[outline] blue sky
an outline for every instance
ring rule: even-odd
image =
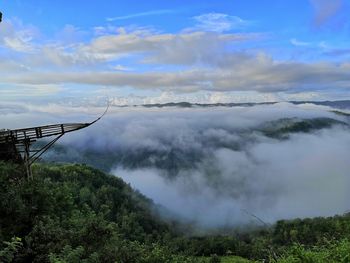
[[[81,101],[95,103],[106,97],[114,98],[116,103],[121,104],[177,101],[212,102],[245,101],[349,99],[350,77],[350,35],[349,2],[344,0],[306,0],[284,1],[273,0],[221,1],[112,1],[108,0],[94,1],[81,1],[7,0],[0,2],[0,9],[3,13],[3,21],[0,25],[0,101],[26,101],[34,103],[60,102],[64,103]]]

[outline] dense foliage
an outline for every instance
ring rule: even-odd
[[[0,162],[0,262],[155,262],[247,262],[251,260],[277,262],[350,262],[350,214],[328,218],[300,219],[277,222],[274,226],[257,228],[224,235],[212,235],[192,236],[189,226],[181,226],[177,223],[162,221],[157,213],[157,207],[147,198],[133,190],[120,179],[84,165],[57,165],[41,164],[34,166],[34,180],[24,180],[20,167]],[[186,233],[179,230],[186,229]]]
[[[134,262],[133,258],[143,258],[143,262],[154,262],[151,257],[155,257],[163,250],[156,243],[161,240],[164,236],[171,235],[168,225],[158,220],[152,210],[153,206],[152,202],[133,190],[126,184],[116,177],[106,175],[96,170],[83,165],[65,165],[59,166],[39,165],[34,167],[34,180],[29,181],[22,179],[18,167],[2,163],[0,169],[0,240],[3,245],[0,249],[13,251],[17,249],[15,260],[19,262],[47,262],[49,258],[53,262],[79,262],[80,259],[84,259],[88,262],[113,262],[117,260],[124,262]],[[12,246],[9,242],[14,237],[22,238],[22,246],[17,245],[19,239],[14,239],[17,243]]]

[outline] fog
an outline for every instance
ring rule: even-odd
[[[195,220],[205,226],[221,226],[247,223],[255,220],[244,211],[254,214],[266,222],[273,222],[279,219],[301,217],[327,216],[342,213],[349,209],[350,192],[348,188],[350,182],[348,157],[350,142],[350,134],[346,131],[331,129],[315,135],[295,135],[289,141],[277,142],[267,141],[253,144],[247,152],[241,152],[228,149],[218,149],[213,152],[212,159],[203,161],[195,170],[181,171],[175,179],[170,180],[162,176],[162,171],[155,169],[144,169],[128,170],[117,168],[112,172],[121,177],[143,193],[172,211],[190,220]]]
[[[104,164],[111,173],[119,177],[169,211],[175,217],[197,223],[204,227],[234,226],[253,223],[262,224],[250,213],[270,224],[279,219],[302,217],[329,216],[343,213],[349,209],[350,164],[349,160],[350,146],[349,118],[329,112],[330,108],[308,104],[294,105],[287,103],[279,103],[274,105],[257,105],[252,107],[178,108],[111,108],[109,112],[101,121],[86,129],[65,136],[60,142],[67,150],[63,153],[52,151],[45,156],[50,160],[86,162],[96,166]],[[96,117],[100,109],[92,109],[88,112],[78,108],[71,110],[53,107],[42,109],[28,107],[16,112],[9,113],[11,107],[3,107],[1,115],[2,123],[12,128],[14,119],[23,124],[44,122],[78,121]],[[305,121],[321,119],[322,123],[303,132],[290,129],[295,122]],[[87,152],[94,155],[93,161],[85,156]],[[39,122],[35,116],[40,116]]]

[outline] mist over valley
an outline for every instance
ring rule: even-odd
[[[276,103],[254,105],[247,107],[240,106],[230,107],[219,106],[182,108],[172,107],[111,108],[108,114],[101,120],[100,124],[66,137],[43,157],[45,161],[85,163],[96,167],[120,177],[133,187],[165,208],[178,219],[197,224],[201,227],[209,228],[262,224],[251,215],[255,215],[267,223],[273,223],[280,219],[328,216],[345,213],[349,208],[348,201],[350,194],[346,186],[350,185],[348,154],[350,143],[349,116],[329,107],[311,104]],[[48,120],[57,118],[62,108],[53,109],[51,113],[45,116]],[[74,120],[81,114],[78,107],[75,113],[66,114],[64,118]],[[36,113],[14,113],[19,118]]]

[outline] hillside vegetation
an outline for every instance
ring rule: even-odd
[[[192,236],[190,226],[162,220],[153,202],[131,188],[120,179],[84,165],[63,165],[39,164],[34,166],[34,181],[23,180],[20,167],[0,162],[0,262],[151,262],[249,262],[266,260],[272,262],[350,262],[350,215],[337,216],[329,218],[299,219],[288,221],[279,221],[273,226],[260,228],[228,235],[212,235]]]
[[[15,262],[47,262],[49,258],[51,262],[79,262],[81,258],[88,262],[112,262],[116,261],[129,262],[136,262],[138,258],[145,262],[152,262],[153,253],[160,253],[161,249],[156,243],[167,235],[171,235],[169,226],[157,219],[152,212],[152,202],[136,192],[118,178],[106,175],[101,172],[83,165],[66,165],[62,166],[44,165],[38,165],[34,167],[34,180],[29,182],[20,178],[19,169],[14,166],[1,163],[0,171],[0,241],[10,241],[14,237],[20,238],[22,246],[17,250]]]

